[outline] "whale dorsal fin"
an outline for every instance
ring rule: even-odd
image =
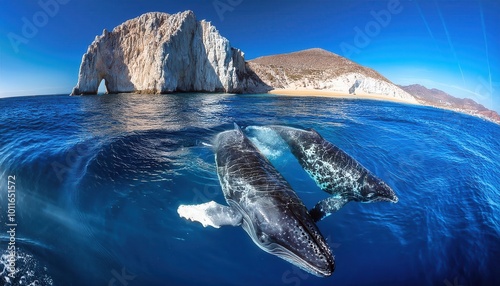
[[[243,133],[241,129],[237,124],[238,123],[234,122],[234,129],[240,133]]]
[[[311,128],[307,130],[310,132],[311,132],[317,136],[321,138],[324,138],[321,136],[322,135],[318,133],[315,129]]]

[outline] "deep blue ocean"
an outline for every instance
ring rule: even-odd
[[[264,95],[185,94],[164,95],[128,95],[72,96],[62,95],[0,98],[0,254],[0,285],[333,285],[500,285],[500,126],[478,118],[434,108],[377,101]],[[257,143],[265,139],[255,126],[274,124],[315,129],[326,139],[340,147],[392,187],[399,198],[399,203],[350,203],[317,224],[335,254],[336,270],[330,278],[317,278],[259,249],[241,227],[204,228],[201,224],[181,219],[176,211],[179,204],[197,204],[213,200],[226,205],[217,177],[213,152],[207,145],[218,132],[233,128],[234,121]],[[319,189],[285,147],[261,142],[262,151],[282,174],[309,208],[329,195]],[[11,217],[15,220],[16,271],[13,279],[8,277],[8,251]],[[9,217],[8,187],[15,183],[15,215]]]

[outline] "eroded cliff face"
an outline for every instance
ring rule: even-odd
[[[96,94],[101,81],[104,80],[108,93],[134,92],[143,93],[168,93],[176,91],[185,91],[228,92],[236,93],[257,91],[264,92],[270,89],[261,82],[246,66],[243,53],[238,49],[232,48],[228,40],[220,35],[216,28],[206,21],[197,21],[193,12],[188,11],[171,15],[157,12],[148,13],[119,25],[110,32],[104,30],[102,36],[97,36],[83,56],[77,85],[73,89],[72,95],[91,94]]]

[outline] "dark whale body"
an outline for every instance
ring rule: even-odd
[[[349,201],[364,202],[368,202],[387,201],[396,203],[398,199],[393,190],[384,182],[373,174],[345,152],[333,144],[324,139],[321,135],[314,130],[305,130],[282,126],[268,126],[282,137],[288,145],[290,150],[303,168],[311,177],[322,190],[332,195],[332,196],[317,203],[316,205],[310,212],[315,221],[319,221],[330,214],[338,210]]]
[[[216,227],[224,225],[242,226],[255,243],[265,251],[278,256],[315,275],[323,277],[330,276],[334,269],[334,258],[325,240],[305,206],[287,182],[244,134],[237,126],[234,130],[222,132],[217,135],[213,145],[215,153],[218,177],[228,206],[221,205],[212,201],[201,205],[181,205],[178,209],[179,215],[188,219],[201,222],[204,226],[209,225]]]

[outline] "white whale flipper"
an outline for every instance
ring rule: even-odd
[[[242,217],[241,213],[228,206],[222,205],[212,201],[206,203],[195,205],[180,205],[177,210],[178,214],[182,217],[192,221],[196,221],[201,223],[205,227],[209,225],[215,228],[226,225],[235,226],[241,225],[242,221]]]

